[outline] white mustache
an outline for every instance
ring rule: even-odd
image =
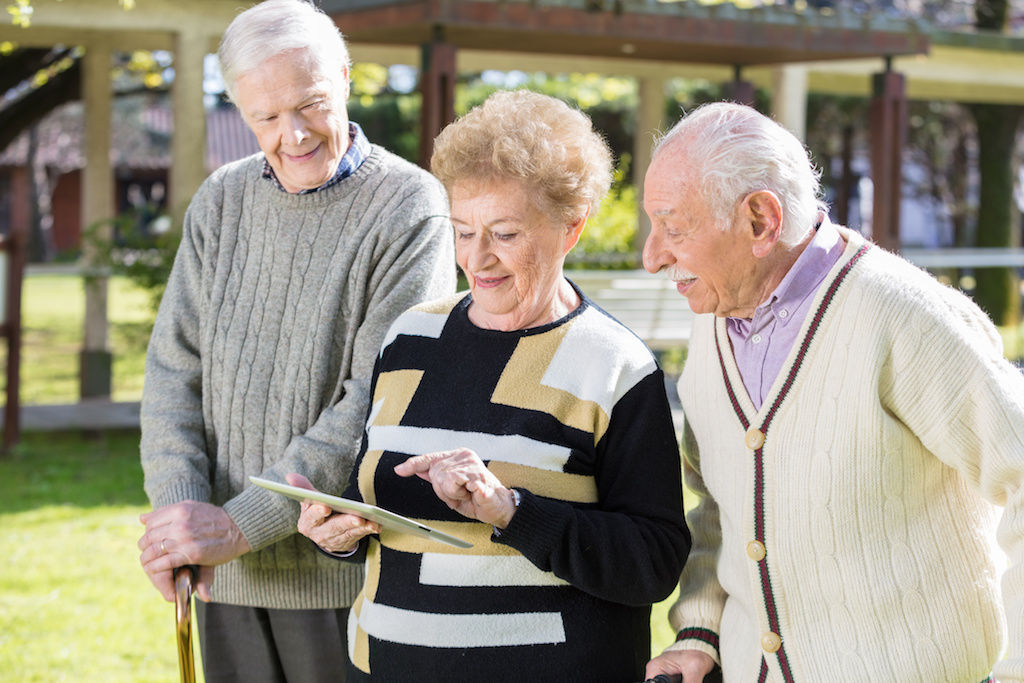
[[[668,279],[674,282],[680,282],[697,278],[697,276],[686,270],[675,266],[670,266],[664,271]]]

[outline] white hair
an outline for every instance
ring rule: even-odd
[[[815,169],[803,144],[787,129],[749,106],[724,102],[704,104],[686,115],[669,131],[655,142],[652,159],[670,147],[681,154],[686,161],[689,182],[707,203],[720,228],[724,230],[731,226],[736,206],[748,193],[759,190],[769,190],[777,195],[783,208],[783,222],[779,241],[786,246],[793,246],[803,240],[816,224],[818,212],[826,207],[818,198],[820,172]]]
[[[343,38],[336,24],[323,12],[306,0],[265,0],[238,15],[227,28],[221,40],[217,55],[229,99],[234,100],[236,83],[239,77],[256,68],[267,59],[289,50],[304,50],[313,67],[319,67],[323,74],[338,79],[350,65],[350,58]]]

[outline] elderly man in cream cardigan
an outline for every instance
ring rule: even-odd
[[[653,226],[642,257],[649,272],[665,271],[697,315],[679,390],[685,413],[684,445],[687,482],[701,499],[688,518],[695,542],[670,617],[678,640],[648,665],[647,674],[682,674],[684,683],[701,680],[720,666],[726,681],[887,681],[930,682],[1024,681],[1024,376],[1003,358],[999,334],[983,312],[965,296],[843,227],[829,223],[817,199],[818,177],[801,142],[775,122],[745,106],[717,102],[686,115],[657,145],[645,182],[644,204]],[[1009,558],[1000,586],[995,537]]]

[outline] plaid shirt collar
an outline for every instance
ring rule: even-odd
[[[345,178],[353,174],[371,153],[371,146],[367,138],[357,123],[350,121],[349,126],[350,146],[342,158],[334,175],[326,182],[317,188],[300,190],[297,194],[309,194],[323,190],[336,184]],[[270,180],[279,190],[287,192],[276,176],[269,162],[265,159],[262,173],[262,177]]]

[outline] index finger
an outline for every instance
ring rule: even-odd
[[[153,509],[140,515],[140,521],[149,529],[155,528],[169,524],[177,511],[178,504],[172,504]]]
[[[440,451],[417,456],[413,456],[396,466],[393,470],[400,476],[410,476],[414,474],[420,474],[428,472],[431,466],[435,463],[445,459],[451,455],[451,451]]]

